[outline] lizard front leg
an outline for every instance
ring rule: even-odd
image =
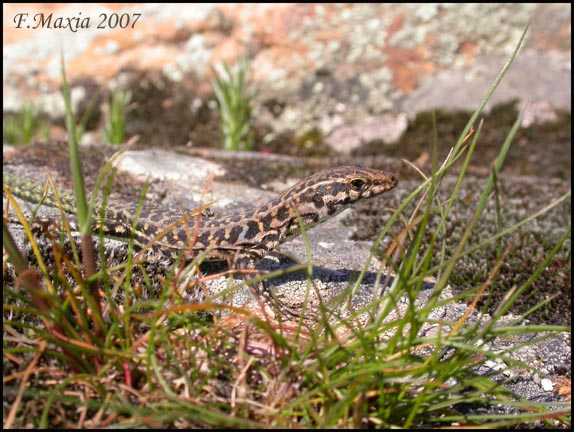
[[[285,315],[290,315],[296,317],[301,315],[282,302],[274,296],[269,288],[265,285],[264,281],[260,281],[254,284],[248,284],[252,294],[259,303],[264,311],[264,305],[261,301],[262,298],[269,305],[277,305],[280,312]],[[262,257],[254,253],[243,253],[236,256],[234,260],[233,267],[239,270],[249,270],[240,274],[243,280],[247,283],[256,277],[255,271],[256,269],[255,265]]]

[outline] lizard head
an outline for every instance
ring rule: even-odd
[[[290,204],[295,206],[306,222],[316,223],[345,209],[355,202],[379,195],[394,188],[398,183],[397,177],[389,173],[364,167],[359,165],[349,164],[321,171],[303,180],[284,193],[284,197],[289,197]]]

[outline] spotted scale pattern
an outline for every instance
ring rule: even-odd
[[[300,233],[300,219],[307,229],[342,211],[355,202],[379,195],[392,189],[398,184],[398,178],[392,174],[353,164],[349,164],[321,171],[302,180],[262,206],[249,210],[216,217],[206,217],[202,215],[185,215],[179,212],[167,211],[158,209],[143,211],[133,230],[133,221],[128,210],[121,207],[107,209],[102,229],[107,236],[123,238],[132,238],[141,246],[152,242],[155,249],[171,256],[176,256],[185,248],[186,256],[190,257],[200,252],[208,251],[210,258],[227,260],[231,268],[240,269],[254,269],[257,261],[280,244]],[[272,294],[261,283],[256,289],[258,294],[271,300]],[[245,273],[244,280],[254,277]],[[27,193],[22,197],[29,199],[31,194]],[[161,235],[171,225],[175,226]],[[95,223],[94,229],[99,228],[99,223]]]

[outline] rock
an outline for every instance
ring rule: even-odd
[[[399,114],[385,114],[378,116],[369,117],[363,121],[349,125],[345,125],[338,128],[330,135],[326,139],[327,144],[335,151],[345,154],[349,154],[353,149],[357,148],[363,143],[375,140],[381,140],[387,144],[391,144],[399,140],[407,127],[407,117],[404,112]]]

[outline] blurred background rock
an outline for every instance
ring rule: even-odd
[[[557,110],[571,111],[571,6],[567,4],[128,4],[124,3],[66,4],[3,4],[3,112],[17,112],[25,101],[35,101],[52,120],[62,119],[63,109],[60,93],[60,55],[63,51],[78,111],[85,109],[92,97],[100,98],[116,89],[131,89],[135,108],[128,123],[128,135],[140,133],[140,145],[213,145],[215,126],[211,65],[220,60],[232,64],[244,56],[250,61],[250,76],[257,92],[254,101],[254,126],[260,149],[289,138],[300,147],[311,147],[321,140],[329,151],[347,153],[367,141],[397,142],[415,114],[432,109],[474,110],[510,55],[526,25],[531,23],[526,43],[489,106],[516,99],[520,110],[525,102],[531,102],[524,120],[526,126],[538,121],[553,121]],[[98,116],[96,112],[87,127],[88,139],[98,140]],[[113,15],[130,17],[129,26],[111,28]],[[56,127],[52,131],[53,138],[62,138],[63,132]],[[42,16],[46,25],[51,14],[50,28],[39,24]],[[55,28],[59,17],[61,25],[72,24],[66,28]],[[105,29],[97,28],[105,15]],[[88,17],[89,28],[79,28]],[[134,14],[142,14],[134,25]]]

